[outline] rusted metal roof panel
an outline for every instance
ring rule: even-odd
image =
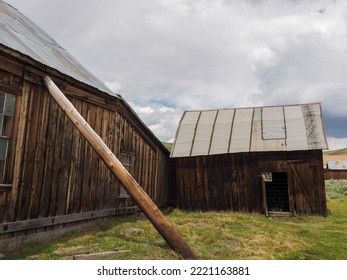
[[[90,72],[44,31],[29,19],[22,14],[16,9],[10,5],[0,0],[0,44],[27,56],[45,65],[55,69],[62,73],[67,75],[79,81],[89,85],[113,96],[119,96],[114,93],[101,81]]]
[[[321,149],[326,149],[328,148],[322,120],[322,115],[320,103],[311,104],[276,106],[229,109],[185,112],[179,125],[171,154],[171,157],[185,157],[201,155],[208,155],[245,152],[286,151]]]
[[[327,164],[328,169],[333,170],[347,170],[347,161],[328,161]]]

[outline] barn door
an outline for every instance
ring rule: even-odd
[[[290,211],[295,214],[298,213],[313,212],[313,209],[309,194],[310,186],[310,179],[312,176],[310,166],[308,161],[288,161],[288,179],[289,197]]]
[[[288,185],[287,172],[266,172],[262,174],[263,203],[263,207],[265,211],[269,215],[279,215],[279,214],[283,215],[284,213],[288,214],[289,210],[289,204]]]

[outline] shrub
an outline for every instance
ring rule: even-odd
[[[347,180],[327,180],[325,183],[326,193],[327,199],[341,199],[346,196],[347,196]]]

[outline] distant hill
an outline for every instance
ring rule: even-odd
[[[334,150],[330,151],[325,151],[324,154],[327,155],[347,155],[347,148],[343,148],[343,149]]]
[[[163,142],[162,142],[165,147],[171,152],[172,147],[173,145],[173,143]]]

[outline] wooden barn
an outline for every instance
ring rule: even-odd
[[[114,93],[84,67],[46,33],[12,6],[0,0],[0,241],[0,248],[9,248],[37,239],[50,238],[72,228],[80,228],[89,222],[119,214],[132,212],[138,209],[117,180],[49,94],[43,82],[43,77],[48,76],[55,82],[90,125],[100,136],[158,206],[170,205],[174,196],[174,180],[171,176],[174,170],[167,150],[145,125],[122,97]]]
[[[332,161],[327,161],[326,165],[326,169],[324,171],[325,180],[347,180],[347,161],[336,161],[330,160]]]
[[[183,114],[176,135],[171,155],[175,159],[178,206],[184,209],[208,211],[207,210],[252,212],[269,214],[277,212],[284,214],[320,214],[325,215],[327,211],[323,170],[322,149],[328,149],[323,125],[321,108],[320,104],[304,104],[300,105],[244,108],[198,111],[188,111]]]

